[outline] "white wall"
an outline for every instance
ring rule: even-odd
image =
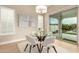
[[[17,40],[21,39],[25,39],[25,35],[28,34],[29,34],[34,30],[36,30],[31,27],[25,28],[24,29],[19,27],[18,23],[19,25],[18,20],[19,22],[18,16],[21,15],[25,15],[34,16],[37,21],[37,13],[36,15],[34,6],[24,6],[18,5],[20,6],[12,5],[14,6],[9,5],[11,6],[4,6],[7,7],[14,9],[16,11],[16,15],[15,18],[16,16],[15,22],[16,20],[16,34],[15,35],[1,36],[0,37],[0,42],[8,40],[12,40],[19,39]]]

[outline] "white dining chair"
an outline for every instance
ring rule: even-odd
[[[45,46],[47,49],[47,53],[49,53],[49,49],[52,47],[57,54],[57,51],[54,45],[55,40],[55,36],[53,39],[53,36],[47,36],[42,44],[44,48]]]
[[[29,50],[29,53],[31,53],[31,49],[37,46],[38,49],[38,45],[39,43],[36,37],[31,37],[33,36],[26,35],[27,40],[29,43],[28,42],[24,50],[25,52],[29,44],[30,47]]]

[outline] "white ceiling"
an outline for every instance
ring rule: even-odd
[[[11,8],[16,10],[17,13],[20,13],[23,14],[21,13],[26,14],[36,14],[35,9],[36,5],[1,5],[3,6]],[[51,5],[46,6],[49,8],[50,6]]]

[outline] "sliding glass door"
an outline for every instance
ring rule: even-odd
[[[67,42],[72,43],[76,43],[77,39],[77,9],[75,8],[76,9],[67,10],[69,11],[62,12],[62,39],[66,41]]]
[[[53,15],[50,15],[49,20],[49,29],[51,33],[52,31],[53,35],[54,36],[57,38],[60,36],[58,36],[59,32],[59,15],[57,14]]]
[[[49,16],[49,27],[50,25],[49,29],[53,34],[53,35],[57,37],[57,39],[70,43],[75,44],[77,44],[77,8],[75,8],[65,11],[52,15]]]

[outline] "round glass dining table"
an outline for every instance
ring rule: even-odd
[[[38,40],[40,43],[41,44],[37,45],[39,52],[40,54],[42,52],[43,48],[42,44],[44,41],[47,35],[43,35],[41,36],[36,36]]]

